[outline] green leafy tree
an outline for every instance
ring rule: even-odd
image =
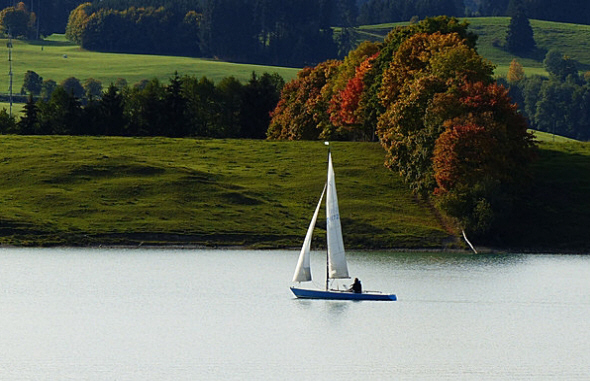
[[[57,87],[57,83],[53,80],[49,79],[43,81],[41,91],[41,97],[45,100],[49,100],[52,94],[55,90]]]
[[[13,37],[32,37],[34,34],[34,30],[33,26],[36,18],[35,14],[31,14],[23,2],[19,2],[15,7],[8,7],[0,11],[0,28],[4,34],[8,35],[9,33]]]
[[[39,117],[40,129],[40,134],[73,135],[80,135],[85,133],[83,128],[84,124],[81,121],[81,106],[79,101],[72,93],[65,90],[62,86],[58,86],[52,94],[49,102],[40,102],[39,107],[41,112]]]
[[[183,90],[187,103],[187,108],[192,128],[190,135],[194,136],[211,137],[220,137],[218,127],[218,121],[222,111],[220,107],[218,92],[213,81],[205,77],[199,79],[195,77],[192,77],[183,79]]]
[[[546,54],[543,64],[545,68],[549,73],[553,77],[560,81],[564,81],[570,76],[576,80],[577,80],[579,76],[576,62],[572,59],[566,55],[557,50],[553,49]]]
[[[232,76],[222,79],[216,87],[218,97],[222,111],[219,116],[217,129],[223,136],[235,138],[240,136],[241,131],[241,126],[240,113],[242,109],[242,94],[244,90],[242,83]]]
[[[43,84],[43,78],[39,76],[36,72],[29,70],[25,74],[24,78],[23,89],[31,94],[35,95],[39,95],[41,92]]]
[[[73,77],[69,77],[62,81],[60,85],[63,89],[65,91],[70,94],[76,98],[80,99],[84,98],[85,94],[85,89],[77,78]]]
[[[102,82],[93,78],[89,78],[84,81],[83,89],[84,88],[86,98],[90,100],[100,99],[102,96],[103,90],[102,86]]]

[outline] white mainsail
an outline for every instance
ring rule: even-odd
[[[299,258],[293,278],[293,282],[304,282],[312,280],[311,274],[310,261],[310,254],[311,242],[315,226],[326,189],[326,185],[323,190],[310,224],[303,244],[301,250]]]
[[[346,278],[350,277],[348,271],[343,241],[336,188],[334,172],[332,162],[331,153],[329,153],[328,164],[326,206],[327,228],[328,264],[328,277],[331,279]]]

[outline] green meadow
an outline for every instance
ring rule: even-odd
[[[325,181],[327,151],[322,142],[308,142],[150,138],[42,137],[0,136],[0,244],[25,245],[152,245],[168,244],[216,246],[238,246],[261,248],[294,247],[300,246]],[[398,176],[383,167],[384,151],[377,143],[336,142],[332,148],[346,246],[350,248],[427,249],[464,248],[456,233],[434,211],[431,205],[414,197]],[[502,242],[491,246],[501,250],[578,252],[588,250],[587,228],[590,224],[590,144],[558,139],[546,134],[538,134],[540,149],[533,169],[534,180],[525,200],[502,234]],[[318,225],[315,246],[322,247],[326,224],[322,221]]]
[[[146,138],[40,137],[2,136],[0,159],[0,243],[22,245],[160,244],[165,243],[205,245],[240,245],[260,247],[292,247],[300,245],[325,182],[327,151],[322,142],[282,142],[239,140],[210,140]],[[341,204],[341,211],[348,247],[384,248],[397,247],[441,247],[455,240],[442,227],[428,205],[415,199],[396,176],[383,167],[384,152],[377,143],[334,143],[332,148]]]
[[[82,81],[88,78],[94,78],[100,80],[105,87],[114,82],[119,78],[124,78],[131,85],[145,79],[157,78],[162,81],[167,82],[177,71],[181,76],[186,75],[201,77],[205,76],[217,82],[225,77],[232,76],[243,81],[247,81],[255,71],[259,75],[265,72],[271,73],[277,73],[287,80],[295,77],[299,69],[248,64],[241,64],[187,57],[106,53],[86,51],[65,39],[64,35],[52,35],[42,41],[30,42],[18,40],[13,41],[12,59],[13,69],[13,92],[19,92],[24,80],[24,75],[27,70],[32,70],[45,79],[51,79],[59,83],[69,77],[75,77]],[[5,76],[0,76],[0,93],[7,93],[9,86],[9,63],[7,58],[5,62]],[[6,40],[0,40],[1,45],[5,51],[7,57]]]

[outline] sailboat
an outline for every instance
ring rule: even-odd
[[[393,301],[397,300],[396,294],[385,294],[374,291],[357,293],[347,290],[330,289],[330,281],[336,279],[350,279],[343,240],[333,166],[331,154],[331,150],[328,150],[328,161],[327,180],[307,231],[301,250],[293,279],[294,283],[308,282],[312,281],[311,268],[310,264],[311,244],[313,233],[324,196],[326,197],[327,254],[326,269],[326,285],[324,290],[295,287],[290,287],[296,298],[319,299],[354,300],[374,300]]]

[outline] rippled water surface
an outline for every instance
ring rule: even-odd
[[[288,288],[299,252],[289,251],[266,251],[71,249],[1,249],[0,254],[0,379],[5,380],[311,380],[545,380],[587,380],[590,374],[590,256],[525,255],[475,256],[471,255],[380,253],[348,253],[350,272],[361,279],[365,288],[397,293],[398,302],[307,301],[294,299]],[[311,265],[323,284],[323,259],[319,254]]]

